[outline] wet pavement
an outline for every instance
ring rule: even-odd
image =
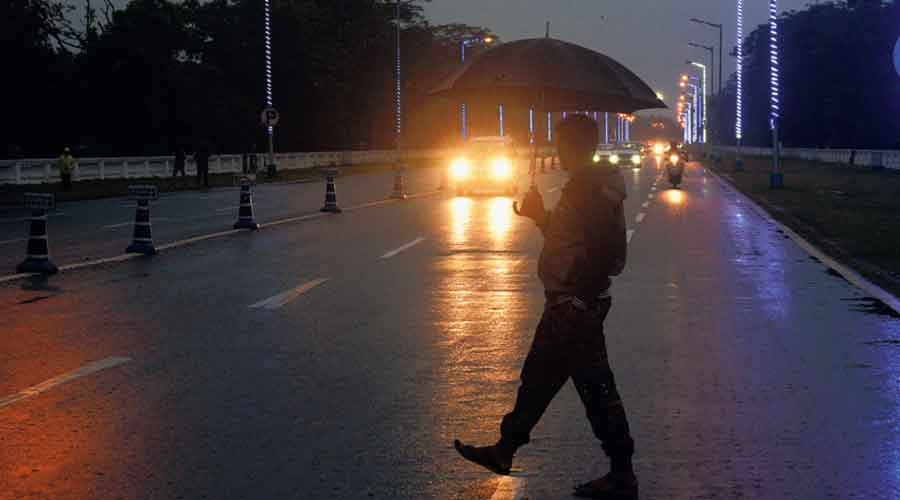
[[[500,418],[511,406],[521,365],[542,307],[542,291],[535,275],[541,237],[531,223],[512,215],[507,197],[437,194],[187,245],[156,256],[0,286],[0,499],[157,498],[161,499],[428,498],[568,498],[573,484],[605,473],[606,461],[570,384],[559,394],[516,461],[520,472],[509,478],[493,477],[460,460],[451,446],[453,437],[481,443],[495,440]],[[625,205],[631,237],[628,269],[614,284],[614,306],[606,325],[609,351],[637,443],[636,467],[644,499],[795,498],[900,499],[900,322],[876,302],[818,262],[696,163],[691,165],[682,190],[667,190],[655,165],[625,173],[630,195]],[[101,227],[129,220],[131,213],[104,215],[106,201],[70,205],[49,230],[72,242],[71,253],[53,246],[63,263],[81,258],[78,247],[95,257],[114,255],[128,242],[128,230],[112,242]],[[317,211],[325,195],[321,185],[268,186],[257,198],[260,219],[270,220]],[[382,199],[389,189],[388,174],[339,178],[339,202],[346,206]],[[208,214],[238,199],[235,191],[162,200],[153,215]],[[160,222],[158,239],[170,240],[229,228],[233,214],[221,222],[181,223],[168,234]],[[433,191],[438,173],[426,171],[410,175],[410,192]],[[553,173],[538,178],[549,203],[557,200],[563,176]],[[15,264],[17,254],[0,245],[0,261]]]

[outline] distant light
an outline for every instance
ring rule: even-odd
[[[664,94],[661,92],[657,91],[656,94],[657,98],[662,101],[663,99],[664,101]]]
[[[493,43],[494,39],[491,37],[485,37],[483,40],[483,41],[485,44],[489,44]]]

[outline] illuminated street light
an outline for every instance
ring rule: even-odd
[[[265,95],[266,109],[273,109],[272,45],[271,34],[271,5],[270,0],[264,0],[264,41],[265,81]],[[267,130],[269,154],[267,168],[271,175],[275,166],[274,155],[274,126],[270,124],[266,127]]]
[[[463,39],[460,43],[460,60],[461,64],[465,64],[466,52],[466,47],[470,45],[479,44],[489,45],[494,42],[494,38],[489,36],[487,37],[474,37]],[[463,102],[461,105],[461,134],[464,142],[468,136],[467,117],[467,105]]]
[[[739,171],[743,170],[743,162],[741,152],[743,129],[743,33],[744,27],[743,4],[743,0],[737,0],[737,35],[736,52],[737,60],[736,83],[735,139],[738,150],[735,167]]]
[[[688,64],[701,69],[702,75],[702,128],[701,126],[702,134],[702,143],[708,143],[707,97],[708,91],[707,68],[704,64],[692,61],[688,61]]]
[[[783,175],[780,164],[780,138],[779,133],[780,107],[780,68],[778,40],[778,24],[777,19],[778,11],[777,0],[769,0],[770,53],[770,127],[772,131],[773,143],[773,170],[770,176],[770,187],[774,189],[783,187]]]
[[[691,18],[691,21],[703,25],[714,28],[719,30],[719,52],[718,93],[721,94],[723,86],[723,48],[724,44],[723,31],[723,25],[720,23],[714,23],[696,18]],[[715,71],[714,67],[712,71]]]

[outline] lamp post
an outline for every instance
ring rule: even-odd
[[[265,102],[267,110],[273,109],[272,58],[271,23],[271,4],[270,0],[264,0],[264,51],[265,73]],[[274,126],[271,124],[267,124],[266,128],[268,140],[268,153],[267,170],[269,175],[274,175],[275,171],[274,148]]]
[[[719,62],[718,85],[718,93],[722,93],[723,77],[723,47],[724,43],[723,32],[723,24],[714,23],[696,18],[691,18],[690,21],[713,28],[720,30],[719,31]],[[715,70],[713,67],[713,73]]]
[[[743,171],[742,146],[743,122],[743,30],[744,26],[743,7],[743,0],[737,0],[737,21],[736,19],[737,33],[736,54],[737,58],[736,79],[735,139],[737,147],[737,156],[735,166],[735,171]]]
[[[707,68],[704,64],[692,61],[687,61],[687,63],[700,69],[702,73],[702,119],[702,143],[708,143],[708,126],[707,103],[708,86],[707,73]]]
[[[460,61],[464,66],[466,55],[466,47],[470,45],[479,44],[489,45],[494,41],[493,37],[487,36],[489,37],[475,37],[463,39],[460,43]],[[461,105],[461,134],[464,142],[468,136],[467,121],[467,105],[463,102]]]
[[[403,183],[403,168],[402,149],[403,145],[402,136],[403,129],[402,114],[402,82],[401,59],[401,6],[409,4],[416,0],[396,0],[395,5],[396,45],[395,78],[395,136],[396,159],[394,188],[391,197],[397,199],[405,199]]]
[[[780,162],[781,149],[779,129],[780,113],[780,80],[777,12],[777,0],[769,0],[770,53],[770,127],[772,131],[773,145],[773,169],[770,175],[770,188],[775,189],[782,188],[784,183]]]

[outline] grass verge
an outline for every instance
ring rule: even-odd
[[[745,171],[735,172],[735,157],[726,155],[720,166],[706,160],[705,164],[763,207],[776,219],[800,234],[835,259],[853,268],[868,279],[894,294],[900,297],[900,172],[886,170],[874,171],[870,168],[799,160],[783,160],[785,188],[776,190],[769,189],[770,158],[744,158]]]

